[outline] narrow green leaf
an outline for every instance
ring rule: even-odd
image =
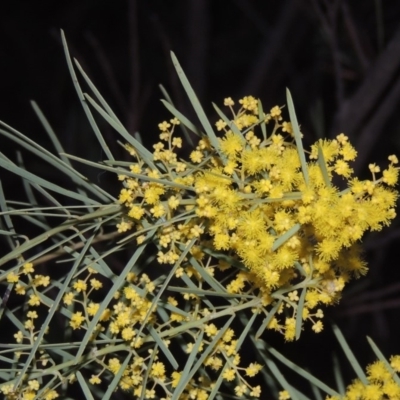
[[[259,340],[257,343],[260,348],[268,351],[269,352],[282,363],[304,378],[317,387],[326,393],[331,396],[340,396],[337,392],[329,387],[314,376],[291,361],[289,360],[276,350],[272,347],[268,345],[263,341]]]
[[[263,334],[267,327],[270,322],[275,315],[277,311],[281,305],[282,304],[282,300],[280,300],[276,302],[276,303],[273,307],[268,313],[268,316],[265,318],[257,331],[255,335],[256,340],[258,340],[261,335]]]
[[[104,119],[124,138],[127,142],[133,146],[143,160],[151,167],[156,170],[157,169],[153,162],[153,154],[149,151],[136,139],[121,125],[118,123],[103,110],[88,94],[84,94],[85,97],[89,102]],[[112,160],[113,158],[108,157]]]
[[[315,386],[311,384],[311,388],[313,393],[316,400],[323,400],[323,398],[319,389]]]
[[[181,254],[179,258],[171,269],[170,273],[169,273],[154,299],[153,299],[151,307],[149,308],[140,328],[137,334],[138,337],[143,330],[146,325],[148,319],[152,312],[154,308],[158,303],[162,295],[167,288],[171,280],[174,276],[177,269],[181,264],[184,259],[190,251],[197,239],[193,238],[186,246],[184,251]],[[154,229],[154,233],[155,231],[157,229]]]
[[[212,145],[218,153],[219,151],[219,144],[217,138],[209,121],[196,95],[178,61],[174,53],[171,51],[171,57],[179,78],[194,109]]]
[[[122,126],[123,126],[119,119],[118,119],[116,115],[100,93],[96,87],[92,82],[88,76],[84,71],[77,59],[74,58],[74,62],[79,71],[86,82],[100,103],[107,113],[118,123]]]
[[[64,32],[65,31],[61,30],[61,36],[67,63],[73,83],[85,113],[92,128],[103,150],[109,159],[114,159],[112,154],[104,140],[104,139],[95,121],[89,107],[86,102],[74,69],[67,44]]]
[[[270,358],[266,358],[265,362],[270,370],[281,386],[284,390],[288,391],[292,400],[299,400],[296,394],[293,390],[292,388],[282,374],[275,363]]]
[[[85,400],[94,400],[94,398],[85,380],[80,371],[77,371],[76,374],[79,383],[83,392]]]
[[[214,108],[220,117],[227,125],[232,132],[240,136],[243,140],[244,141],[245,139],[242,132],[240,130],[233,121],[230,120],[215,103],[212,103]]]
[[[48,181],[15,165],[15,164],[9,162],[0,157],[0,166],[5,169],[21,177],[46,188],[50,190],[65,196],[82,202],[85,204],[90,204],[97,205],[101,203],[92,199],[88,197],[66,189]]]
[[[43,242],[49,238],[63,231],[71,229],[71,227],[76,225],[77,221],[76,219],[71,221],[69,220],[64,222],[58,226],[35,237],[24,243],[11,252],[0,258],[0,266],[11,260],[16,259],[26,251]],[[113,217],[119,214],[121,207],[119,204],[112,204],[110,205],[102,206],[92,213],[86,214],[78,219],[82,223],[111,215]],[[79,233],[74,232],[75,233],[69,237],[71,238],[76,237]],[[51,248],[48,248],[39,254],[45,253]],[[28,260],[38,258],[38,254]],[[56,243],[53,248],[59,246],[61,243]]]
[[[157,351],[158,349],[157,344],[152,350],[151,355],[149,360],[148,362],[147,360],[145,373],[143,377],[143,381],[141,383],[142,387],[141,394],[139,398],[139,400],[143,400],[146,398],[147,400],[147,397],[145,397],[147,384],[149,375],[152,368],[152,366],[157,355]]]
[[[12,128],[0,121],[0,124],[6,126],[10,131],[10,132],[0,129],[0,133],[13,141],[22,147],[26,148],[29,152],[34,154],[49,164],[63,173],[80,186],[93,193],[105,202],[109,197],[106,192],[87,180],[87,178],[82,175],[68,164],[41,146],[18,131]]]
[[[302,325],[303,317],[302,319],[304,305],[306,293],[307,288],[304,288],[301,293],[296,312],[296,332],[295,330],[296,340],[300,339]]]
[[[297,223],[295,225],[282,235],[274,241],[274,243],[272,247],[272,251],[275,251],[282,245],[299,231],[301,227],[301,224]]]
[[[15,388],[20,384],[24,377],[26,372],[30,366],[30,365],[47,330],[47,328],[51,321],[56,311],[59,307],[61,301],[75,272],[80,265],[82,260],[91,244],[94,237],[93,234],[87,241],[79,256],[74,263],[69,272],[60,291],[58,293],[55,300],[52,303],[45,320],[43,323],[28,357],[15,384]]]
[[[400,385],[400,378],[397,372],[391,366],[389,361],[385,358],[383,354],[378,347],[371,338],[367,336],[367,340],[378,359],[383,362],[397,384]]]
[[[290,91],[286,89],[288,109],[292,127],[299,156],[304,180],[307,186],[309,185],[309,180],[308,169],[305,157],[304,149],[303,148],[301,134],[298,123],[295,111],[293,102]]]
[[[318,164],[320,168],[325,184],[328,187],[332,187],[332,184],[329,178],[329,175],[326,164],[322,149],[320,145],[318,145]]]
[[[122,174],[128,176],[133,177],[147,181],[159,183],[170,187],[174,187],[187,190],[194,191],[193,187],[191,187],[176,183],[169,180],[153,178],[146,175],[136,174],[131,172],[131,171],[119,168],[109,167],[105,165],[87,160],[79,157],[68,154],[65,155],[71,159],[96,168],[101,169],[118,174]]]
[[[162,103],[172,115],[176,117],[182,124],[198,136],[200,137],[200,138],[204,136],[204,133],[201,132],[198,127],[194,125],[191,121],[173,106],[165,100],[161,100]]]
[[[218,281],[211,275],[206,271],[204,267],[202,267],[194,257],[190,257],[190,262],[191,264],[200,275],[204,281],[208,283],[215,292],[220,293],[227,293],[226,288]],[[181,250],[183,250],[182,247]]]
[[[64,152],[63,148],[57,136],[54,131],[49,122],[38,105],[35,101],[30,101],[31,105],[38,118],[51,140],[58,154]],[[62,161],[72,168],[72,166],[68,159],[65,157],[61,156]]]
[[[186,128],[186,125],[179,119],[177,115],[174,115],[174,113],[172,113],[174,116],[178,118],[181,122],[182,123],[178,126],[182,131],[185,138],[191,147],[195,146],[194,145],[192,138],[190,134]],[[159,87],[161,91],[165,98],[165,100],[161,100],[165,106],[164,101],[173,108],[177,111],[172,100],[163,85],[159,85]],[[181,116],[182,114],[178,112]]]
[[[209,355],[216,347],[218,343],[226,332],[230,327],[236,315],[232,315],[230,318],[218,332],[217,334],[210,343],[207,347],[208,348],[204,349],[196,363],[193,367],[190,372],[189,377],[191,380],[194,375],[201,367],[204,362]],[[210,400],[213,398],[212,394],[212,392],[208,398]]]
[[[16,233],[11,217],[8,213],[8,207],[6,203],[5,197],[1,181],[0,179],[0,210],[2,210],[2,215],[3,215],[7,230],[11,235],[16,235]],[[11,236],[7,236],[6,239],[9,244],[9,245],[13,250],[16,246],[16,245],[12,239]]]
[[[82,186],[87,190],[94,192],[98,196],[104,201],[106,201],[108,193],[98,187],[90,182],[84,177],[75,170],[67,157],[63,156],[64,150],[58,138],[47,119],[35,101],[31,101],[31,105],[43,126],[45,130],[53,144],[62,161],[72,169],[77,174],[68,174],[71,178],[77,185]],[[78,192],[82,194],[84,193],[81,188],[78,188]]]
[[[38,202],[34,193],[33,188],[37,190],[44,190],[44,189],[37,185],[33,186],[31,183],[26,180],[23,179],[22,182],[24,189],[25,193],[27,197],[30,208],[33,212],[34,205],[38,204]],[[47,231],[48,227],[45,216],[40,216],[40,213],[37,212],[35,220],[37,223],[41,223],[46,226],[45,231],[46,229]],[[22,169],[26,169],[21,154],[18,150],[17,155],[17,160],[18,164]],[[8,202],[9,206],[12,203]]]
[[[334,355],[333,353],[333,370],[336,383],[339,392],[341,396],[344,396],[346,390],[342,372],[340,366],[338,358],[335,353]]]
[[[205,290],[196,288],[191,288],[175,287],[169,286],[168,289],[169,291],[185,293],[192,293],[198,295],[196,296],[205,297],[215,297],[230,298],[234,298],[245,299],[254,298],[254,295],[236,294],[225,292],[218,292],[209,290]]]
[[[181,374],[179,382],[172,395],[171,400],[179,400],[180,396],[187,385],[191,378],[191,371],[194,364],[199,351],[200,346],[203,342],[204,330],[201,330],[189,355],[187,358],[186,362]]]
[[[240,349],[242,345],[244,340],[248,335],[248,333],[254,322],[258,314],[254,313],[251,318],[249,322],[245,327],[237,341],[235,348],[236,350]],[[208,399],[211,400],[216,396],[220,386],[222,384],[223,380],[223,374],[225,370],[229,367],[229,363],[227,361],[224,366],[224,367],[220,373],[218,378],[214,384],[211,392]]]
[[[264,118],[264,113],[261,100],[259,98],[258,100],[258,115],[260,122],[261,129],[264,141],[265,141],[267,137],[266,126]]]
[[[149,325],[148,330],[150,334],[158,346],[164,354],[166,358],[170,363],[172,367],[176,370],[178,369],[179,365],[175,358],[155,329],[151,326],[150,327]]]
[[[338,327],[334,323],[333,327],[333,331],[343,350],[347,358],[358,377],[364,385],[368,385],[368,381],[366,376],[364,372],[353,353],[347,343],[343,335]]]
[[[129,351],[126,357],[119,370],[107,387],[107,390],[102,397],[102,400],[107,400],[111,398],[115,393],[114,393],[122,377],[122,374],[125,372],[126,368],[132,357],[133,353]]]
[[[87,328],[87,330],[76,355],[76,360],[80,358],[85,350],[93,331],[101,316],[106,307],[108,307],[109,304],[114,297],[116,292],[120,289],[125,281],[127,275],[132,269],[145,249],[146,245],[142,243],[136,250],[124,268],[120,273],[113,283],[113,286],[109,290],[106,296],[102,302],[100,308],[92,319]],[[149,232],[148,237],[153,236],[155,229],[153,232]],[[136,335],[139,336],[140,332]]]

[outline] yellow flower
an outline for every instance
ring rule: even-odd
[[[127,230],[131,229],[132,225],[130,222],[125,221],[121,221],[118,225],[117,223],[118,232],[122,233],[127,231]]]
[[[115,374],[117,374],[119,370],[121,365],[119,360],[117,358],[113,358],[108,361],[108,366],[111,372]]]
[[[50,390],[46,389],[44,393],[44,400],[53,400],[59,397],[59,394],[54,390]]]
[[[261,388],[258,384],[258,386],[252,388],[251,393],[250,391],[250,396],[252,396],[258,398],[260,397],[261,393]]]
[[[270,113],[271,117],[275,118],[276,117],[280,117],[281,115],[281,110],[279,106],[274,106],[270,111]]]
[[[34,400],[36,397],[36,391],[34,391],[28,390],[23,393],[23,395],[22,400]]]
[[[383,179],[382,177],[383,182],[384,182],[390,186],[394,186],[398,181],[399,170],[391,165],[388,168],[383,171]]]
[[[343,158],[344,161],[353,161],[355,160],[357,155],[357,151],[354,148],[349,142],[344,142],[346,143],[342,143],[342,147],[340,148],[339,153]]]
[[[285,323],[285,334],[284,334],[286,342],[287,341],[293,341],[295,337],[295,319],[293,318],[286,318]]]
[[[94,290],[98,290],[103,287],[103,283],[98,280],[94,278],[93,278],[90,280],[90,284],[91,286]]]
[[[221,141],[220,139],[220,145],[222,152],[223,152],[228,156],[234,156],[234,155],[242,150],[244,146],[244,142],[241,136],[240,136],[236,134],[231,131],[229,131]]]
[[[220,119],[220,120],[217,121],[215,125],[216,125],[217,131],[220,131],[224,129],[226,125],[226,121],[225,123],[224,121]]]
[[[321,321],[318,321],[312,326],[312,330],[317,333],[321,332],[323,329],[323,325]]]
[[[376,173],[380,172],[380,167],[375,164],[376,163],[372,163],[370,164],[369,165],[369,169],[372,173]]]
[[[177,137],[174,137],[172,140],[172,146],[180,148],[182,147],[182,139]]]
[[[190,159],[195,163],[200,163],[202,160],[204,156],[202,152],[197,150],[193,151],[192,152],[190,155]]]
[[[42,286],[47,287],[50,283],[50,277],[48,276],[39,275],[35,275],[32,284],[37,287]]]
[[[293,135],[293,131],[292,124],[289,122],[283,122],[282,125],[282,131],[285,132],[289,133],[289,134]]]
[[[171,210],[175,210],[179,205],[179,199],[175,196],[171,196],[168,200],[168,204],[171,209]]]
[[[40,300],[39,296],[35,294],[31,294],[29,300],[28,299],[28,304],[31,306],[39,306],[40,304]]]
[[[349,167],[349,165],[346,161],[342,160],[337,160],[334,166],[334,170],[338,175],[343,176],[347,178],[350,177],[353,172],[353,169]]]
[[[215,336],[218,332],[218,331],[217,327],[213,324],[212,323],[207,325],[206,325],[204,330],[205,330],[206,335],[209,337]]]
[[[174,118],[170,120],[170,123],[174,125],[178,125],[180,124],[180,120],[179,122],[178,118],[174,117]]]
[[[97,312],[100,306],[98,303],[94,303],[92,302],[88,305],[87,310],[87,312],[90,316],[94,316]]]
[[[392,378],[391,380],[384,382],[382,386],[382,392],[387,395],[390,399],[396,399],[400,398],[400,387]]]
[[[19,283],[18,282],[15,286],[15,292],[20,295],[25,295],[26,291],[25,287]]]
[[[28,385],[31,390],[35,391],[39,390],[39,382],[36,380],[30,380],[29,382],[28,380]]]
[[[33,319],[38,318],[38,315],[36,311],[28,311],[27,316],[29,318]]]
[[[166,121],[164,121],[158,125],[159,129],[163,132],[167,131],[170,127],[172,125]]]
[[[279,394],[279,400],[288,400],[290,399],[290,395],[288,391],[284,390],[285,391],[280,391]]]
[[[122,189],[119,196],[119,202],[123,204],[125,203],[129,203],[133,201],[133,192],[130,190],[126,189]]]
[[[82,312],[77,312],[72,314],[71,319],[69,325],[74,329],[79,329],[84,321],[85,321],[85,317],[82,314]]]
[[[89,380],[90,383],[94,385],[102,383],[101,382],[101,380],[98,375],[91,375],[91,378]]]
[[[390,364],[392,367],[396,372],[400,372],[400,355],[395,355],[390,358]]]
[[[248,390],[246,385],[244,384],[243,384],[235,387],[234,390],[237,396],[242,397],[245,393],[246,395],[247,390]]]
[[[227,106],[233,106],[234,104],[234,102],[231,97],[228,97],[224,99],[224,105]]]
[[[371,382],[377,382],[375,383],[383,382],[391,378],[391,374],[387,369],[385,365],[382,361],[379,360],[369,365],[368,364],[367,371],[368,377]]]
[[[85,281],[81,280],[76,280],[78,281],[74,282],[73,287],[77,292],[86,291],[87,289],[87,285]]]
[[[23,265],[23,273],[26,275],[30,273],[34,272],[33,263],[29,262]]]
[[[223,372],[223,378],[228,381],[230,381],[234,380],[236,375],[236,371],[230,367]]]
[[[150,209],[150,212],[155,216],[153,217],[159,218],[165,215],[166,213],[166,211],[163,205],[163,204],[160,203],[154,206],[154,207]]]
[[[10,283],[17,283],[19,279],[19,275],[15,274],[14,272],[10,272],[7,276],[7,282]]]
[[[14,333],[14,338],[15,338],[17,343],[22,343],[24,337],[22,331],[18,331],[15,335]]]
[[[152,366],[151,373],[150,373],[153,377],[161,379],[165,379],[165,367],[163,363],[161,362],[154,362]]]
[[[69,305],[71,305],[73,301],[74,295],[74,293],[73,292],[69,292],[64,295],[63,300],[64,304]]]
[[[381,386],[377,384],[372,384],[365,386],[363,391],[362,394],[362,398],[366,400],[380,400],[382,397],[383,393],[381,389]]]
[[[145,211],[142,207],[135,205],[133,205],[130,209],[128,213],[129,217],[139,220],[142,218],[145,212]]]
[[[252,363],[244,370],[246,371],[246,375],[250,377],[254,377],[262,368],[262,367],[260,364],[256,363]]]
[[[319,243],[316,247],[317,252],[322,261],[329,261],[334,259],[338,257],[339,252],[340,248],[340,244],[338,240],[332,239],[325,239]]]

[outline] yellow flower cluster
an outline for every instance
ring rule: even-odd
[[[154,293],[157,285],[144,273],[139,276],[129,272],[120,290],[116,292],[112,306],[104,310],[92,333],[90,341],[94,342],[106,332],[112,342],[125,343],[134,356],[132,360],[125,368],[118,386],[123,390],[132,392],[136,397],[140,397],[143,390],[147,399],[158,398],[159,393],[165,393],[168,399],[170,394],[177,386],[183,372],[175,371],[167,364],[159,358],[159,350],[153,350],[144,345],[152,341],[146,327],[152,326],[159,334],[172,330],[184,320],[177,301],[172,297],[168,298],[169,307],[173,310],[168,321],[160,322],[156,315],[157,307],[154,307]],[[233,329],[228,329],[218,342],[212,345],[213,340],[219,333],[219,329],[212,323],[203,325],[205,334],[199,350],[199,355],[206,346],[213,346],[212,352],[204,359],[203,366],[211,371],[220,371],[224,382],[236,381],[235,393],[239,395],[249,394],[254,397],[259,397],[262,389],[258,386],[252,387],[247,378],[253,378],[263,367],[256,363],[251,363],[246,367],[240,366],[240,357]],[[74,330],[86,329],[102,304],[91,301],[92,294],[104,285],[95,277],[98,271],[88,266],[85,278],[81,273],[75,277],[70,284],[71,290],[64,294],[63,304],[71,310],[69,325]],[[44,386],[35,380],[25,382],[16,391],[12,384],[0,385],[0,392],[4,394],[7,400],[13,400],[19,398],[52,400],[60,395],[54,390],[47,390],[38,398],[38,392]],[[187,399],[206,400],[215,382],[200,375],[190,380],[185,387],[180,398]],[[93,356],[92,363],[100,365],[101,369],[97,374],[93,374],[88,380],[93,386],[102,383],[102,375],[108,371],[115,375],[121,369],[121,362],[116,352],[112,356],[106,363],[103,357]],[[207,317],[210,313],[207,308],[198,309],[196,297],[192,302],[193,308],[188,314],[194,319],[198,316]],[[25,328],[33,330],[33,321],[38,317],[37,311],[28,311]],[[35,340],[34,331],[28,338],[19,330],[14,336],[18,344],[29,339],[32,344]],[[38,363],[44,367],[49,363],[53,366],[53,359],[42,350]],[[192,331],[186,331],[196,340],[202,329],[196,328]],[[23,266],[22,271],[34,272],[33,264],[27,263]],[[188,342],[186,352],[191,353],[194,343]],[[162,341],[168,349],[171,342],[168,337]],[[76,380],[73,374],[68,377],[70,384]],[[145,384],[143,378],[147,373],[148,377]],[[222,371],[226,362],[229,367]],[[21,351],[19,357],[27,355]],[[41,281],[35,276],[37,282]],[[102,349],[100,344],[98,351]]]
[[[397,374],[400,372],[400,355],[390,357],[390,363],[391,371],[389,368],[384,362],[379,360],[368,366],[366,371],[367,373],[367,383],[364,383],[359,379],[354,380],[352,384],[348,386],[345,394],[343,397],[329,396],[325,400],[380,400],[382,399],[395,400],[400,398],[400,381]]]
[[[391,188],[398,180],[397,157],[389,156],[389,165],[378,179],[379,167],[371,163],[372,179],[361,181],[354,176],[350,164],[356,157],[357,153],[343,133],[332,140],[320,140],[312,146],[308,156],[296,146],[292,124],[283,120],[281,107],[274,106],[267,115],[261,112],[261,103],[248,95],[239,101],[241,107],[236,113],[233,108],[235,102],[229,97],[223,102],[232,112],[232,119],[222,118],[216,122],[216,128],[223,133],[222,137],[204,136],[190,155],[190,161],[179,159],[176,152],[182,146],[182,139],[172,136],[179,122],[176,118],[159,124],[161,141],[154,146],[152,166],[142,160],[132,148],[127,147],[138,160],[130,166],[130,172],[119,176],[124,186],[118,199],[127,209],[126,216],[117,227],[121,231],[135,228],[139,243],[145,239],[142,233],[146,226],[158,226],[157,235],[159,248],[158,259],[160,263],[175,264],[185,245],[195,239],[197,247],[191,254],[198,260],[203,260],[207,252],[227,256],[234,262],[241,262],[245,268],[226,286],[229,293],[241,293],[257,287],[264,299],[268,298],[267,304],[276,304],[276,300],[281,299],[293,311],[281,324],[274,316],[267,327],[282,332],[287,340],[294,340],[299,296],[288,297],[287,293],[305,289],[304,305],[301,311],[303,320],[312,320],[314,332],[322,331],[321,311],[313,311],[321,304],[330,304],[338,300],[342,290],[350,278],[365,274],[367,269],[357,244],[366,230],[379,230],[394,218],[397,192]],[[282,313],[285,304],[281,304],[277,314]],[[272,128],[268,135],[266,127],[272,124]]]
[[[46,288],[50,283],[50,277],[38,274],[33,275],[34,271],[34,265],[30,262],[25,262],[18,271],[13,271],[7,274],[6,278],[7,282],[13,284],[15,293],[23,296],[28,294],[29,296],[26,304],[31,307],[38,307],[43,303],[46,307],[46,304],[41,299],[40,294],[41,287]],[[14,335],[17,343],[21,343],[25,340],[32,344],[35,340],[38,332],[35,328],[35,320],[39,317],[37,309],[26,309],[26,316],[24,324],[25,334],[20,330]]]
[[[49,389],[45,390],[42,394],[38,396],[38,392],[40,388],[40,384],[38,380],[34,379],[28,381],[25,387],[17,392],[14,391],[14,384],[8,384],[0,386],[0,391],[4,396],[5,400],[17,400],[21,399],[26,400],[53,400],[59,397],[58,393],[54,390]]]
[[[119,387],[124,390],[132,391],[135,397],[139,397],[144,389],[146,398],[150,399],[157,398],[157,385],[167,393],[171,393],[178,385],[182,376],[182,371],[175,371],[169,372],[165,363],[159,360],[159,350],[153,355],[153,350],[149,350],[146,357],[136,355],[123,372]],[[222,377],[225,382],[237,382],[234,391],[238,396],[249,395],[253,397],[259,397],[261,393],[260,386],[251,387],[245,376],[251,378],[257,375],[263,367],[257,363],[251,363],[246,367],[239,367],[240,357],[236,350],[237,342],[234,338],[234,333],[233,329],[228,329],[214,347],[212,352],[205,360],[203,364],[211,371],[221,371],[227,361],[228,365],[222,372]],[[192,378],[187,382],[183,391],[179,398],[183,400],[207,400],[215,382],[204,376],[200,376],[196,379]],[[214,324],[207,324],[205,328],[205,335],[197,353],[202,354],[204,348],[211,343],[219,331]],[[116,375],[120,369],[121,364],[118,358],[114,357],[109,359],[107,369]],[[192,353],[194,344],[189,342],[186,349],[187,354]],[[147,385],[143,389],[144,377],[148,373]],[[170,343],[169,339],[163,343],[168,347]],[[149,359],[153,359],[152,364]],[[166,391],[167,386],[170,391]]]

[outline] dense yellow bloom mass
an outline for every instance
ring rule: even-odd
[[[360,255],[359,241],[366,231],[377,231],[388,225],[395,216],[394,209],[398,194],[393,188],[398,179],[397,157],[390,155],[388,166],[382,170],[375,164],[370,165],[371,179],[363,181],[354,176],[351,163],[358,154],[342,132],[334,140],[318,140],[307,153],[297,147],[294,135],[302,136],[297,127],[284,120],[282,109],[275,105],[268,114],[261,113],[260,102],[250,95],[239,100],[240,109],[235,112],[233,99],[227,98],[224,102],[232,114],[231,118],[224,117],[215,122],[219,137],[210,134],[201,138],[186,160],[179,158],[176,152],[182,145],[182,139],[173,135],[179,122],[175,119],[159,124],[161,141],[155,144],[151,163],[126,146],[136,158],[126,173],[121,171],[119,179],[124,183],[118,200],[127,210],[117,227],[120,232],[133,230],[139,244],[143,242],[148,227],[158,227],[155,236],[158,247],[157,260],[161,263],[175,265],[186,246],[195,244],[175,272],[175,278],[197,281],[202,290],[206,284],[193,261],[211,275],[233,267],[238,269],[221,283],[229,294],[250,294],[260,300],[251,311],[268,315],[273,308],[275,314],[264,327],[281,333],[288,342],[298,336],[298,322],[310,321],[313,332],[320,333],[323,329],[321,305],[328,305],[338,301],[347,282],[366,273],[367,268]],[[227,383],[238,378],[245,383],[243,374],[252,377],[263,367],[254,362],[246,368],[239,367],[240,360],[234,331],[226,333],[202,364],[209,369],[222,372],[222,376]],[[133,318],[139,322],[152,309],[148,300],[137,298],[131,305],[117,304],[109,331],[128,341],[136,348],[135,331],[127,329]],[[139,396],[144,368],[143,365],[130,366],[124,373],[120,386],[125,389],[132,388]],[[171,387],[178,387],[180,375],[177,371],[168,375],[164,364],[156,358],[149,375],[164,381],[169,376]],[[377,366],[370,366],[371,385],[364,389],[366,398],[373,398],[373,392],[387,374]],[[198,349],[199,354],[219,333],[221,327],[209,322],[203,326],[204,337]],[[206,398],[211,384],[198,386],[193,379],[186,387],[185,395],[197,399]],[[197,304],[187,317],[172,309],[169,324],[178,324],[188,318],[207,317],[210,313],[207,308],[198,315]],[[236,395],[260,396],[260,389],[246,384],[235,386]],[[185,292],[181,294],[186,302],[200,300],[195,293]],[[127,288],[124,294],[126,299],[141,297],[134,290]],[[145,286],[151,294],[156,286],[149,281]],[[195,342],[187,344],[186,352],[193,352]],[[395,388],[388,383],[383,390],[394,392]],[[178,304],[172,296],[168,301],[173,308]],[[134,304],[142,304],[135,312],[131,311]],[[229,368],[222,368],[229,357]]]
[[[127,206],[127,215],[133,218],[131,227],[141,229],[142,221],[153,224],[165,221],[170,233],[166,235],[159,231],[160,245],[167,250],[159,253],[158,261],[173,264],[180,253],[178,245],[197,237],[200,246],[217,250],[241,261],[250,272],[249,279],[256,287],[262,282],[261,291],[272,293],[281,287],[312,281],[311,289],[315,290],[315,300],[304,305],[310,309],[321,303],[329,304],[337,300],[344,285],[335,284],[337,278],[347,282],[351,276],[359,276],[367,272],[356,245],[366,230],[379,230],[394,218],[397,193],[389,187],[397,183],[398,176],[397,157],[389,156],[390,163],[379,178],[380,167],[370,163],[372,180],[358,181],[349,163],[355,160],[357,153],[343,133],[333,140],[320,140],[311,147],[309,161],[302,165],[301,157],[292,137],[294,127],[288,122],[282,120],[282,109],[275,105],[267,115],[259,116],[258,100],[248,95],[239,101],[242,106],[238,112],[233,112],[233,99],[226,99],[225,103],[233,113],[231,125],[220,119],[215,126],[224,134],[216,142],[207,137],[202,138],[190,156],[191,162],[180,160],[185,166],[184,173],[180,172],[173,144],[177,138],[172,136],[176,124],[164,121],[160,126],[162,142],[155,145],[154,159],[160,162],[158,171],[149,169],[141,159],[135,164],[136,174],[163,179],[165,184],[150,180],[125,177],[119,201]],[[265,122],[274,124],[271,134],[258,137],[255,132],[256,127]],[[187,216],[185,229],[180,228],[174,221],[183,213]],[[232,282],[229,288],[235,292],[241,291],[243,287]],[[331,183],[335,175],[340,178],[340,188]],[[323,327],[314,323],[314,331],[320,331]],[[352,262],[344,262],[351,257]]]
[[[396,356],[392,356],[390,360],[390,366],[379,360],[367,366],[366,370],[367,383],[365,384],[358,379],[354,380],[347,388],[345,395],[341,397],[333,396],[326,397],[326,400],[390,400],[400,399],[400,387],[398,374],[400,371],[399,365],[400,355]]]

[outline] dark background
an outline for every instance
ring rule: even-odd
[[[150,146],[158,135],[157,124],[170,116],[159,101],[162,96],[158,86],[163,83],[180,111],[195,119],[170,61],[169,50],[174,51],[206,110],[212,115],[211,102],[222,103],[224,97],[238,98],[250,94],[261,99],[265,109],[285,104],[285,87],[291,90],[306,146],[320,137],[331,138],[344,131],[360,153],[355,168],[357,176],[368,177],[368,162],[376,162],[383,167],[387,165],[387,155],[395,153],[400,156],[400,2],[395,0],[337,1],[325,0],[231,1],[191,0],[182,1],[87,0],[83,1],[2,1],[0,16],[0,119],[45,146],[49,146],[49,142],[29,103],[32,98],[38,103],[54,128],[67,152],[99,162],[104,156],[86,119],[71,82],[60,38],[60,29],[64,29],[72,56],[77,58],[96,86],[131,133],[139,131],[144,142]],[[349,285],[340,304],[325,311],[338,324],[361,362],[368,362],[374,359],[364,336],[371,336],[386,356],[400,352],[400,305],[399,224],[397,219],[389,229],[365,236],[364,245],[370,270],[367,277]],[[300,343],[282,345],[282,339],[274,339],[274,343],[299,364],[322,376],[329,375],[334,340],[328,327],[322,334],[305,333]],[[82,167],[83,172],[116,194],[119,186],[114,178]],[[115,142],[117,135],[103,123],[103,133],[117,159],[127,157]],[[28,158],[24,160],[29,169],[48,178],[56,178],[47,167]],[[16,196],[13,178],[2,170],[1,174],[7,197]],[[0,151],[15,158],[15,144],[0,138]]]

